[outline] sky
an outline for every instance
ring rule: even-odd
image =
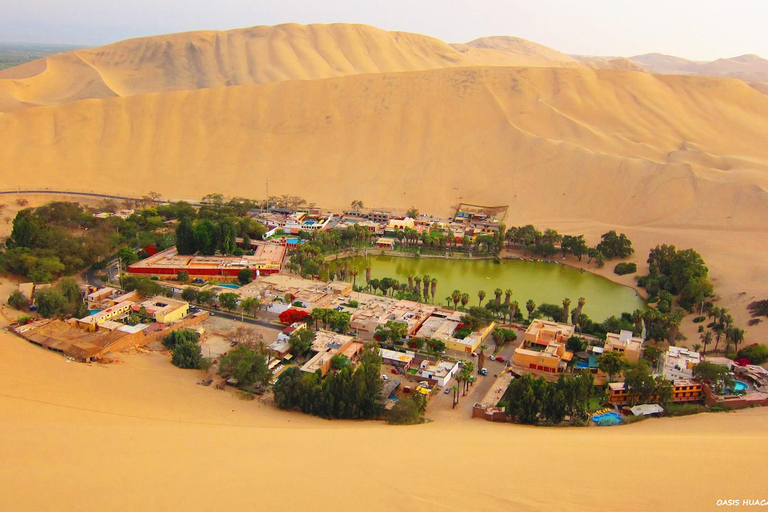
[[[764,28],[768,15],[768,0],[396,0],[2,0],[4,14],[0,18],[0,41],[95,46],[134,37],[195,30],[223,30],[258,25],[273,25],[283,23],[364,23],[388,30],[399,30],[429,35],[450,43],[466,42],[483,36],[510,35],[537,42],[569,54],[627,56],[656,52],[697,60],[709,60],[752,53],[768,58],[768,31]]]

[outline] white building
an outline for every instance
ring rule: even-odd
[[[459,370],[459,363],[457,362],[442,360],[435,362],[424,360],[419,367],[417,375],[422,378],[435,380],[440,387],[445,387]]]
[[[699,353],[682,347],[671,346],[662,357],[662,373],[665,378],[672,381],[679,380],[690,380],[693,376],[693,368],[701,362],[701,357]]]

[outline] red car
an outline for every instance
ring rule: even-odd
[[[399,371],[397,368],[392,368],[391,371],[392,374],[399,375],[400,372]]]
[[[504,363],[504,361],[505,361],[503,357],[499,356],[498,356],[494,359],[499,362]]]

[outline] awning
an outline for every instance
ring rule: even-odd
[[[656,404],[642,404],[630,408],[631,412],[636,416],[656,414],[663,413],[664,409],[660,405]]]

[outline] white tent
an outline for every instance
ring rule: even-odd
[[[656,404],[644,404],[635,406],[630,409],[634,416],[657,414],[665,411],[660,405]]]

